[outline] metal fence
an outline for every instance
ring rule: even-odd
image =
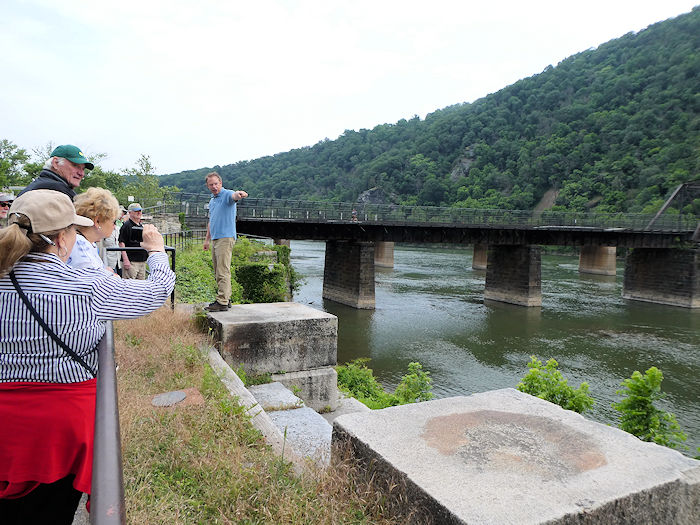
[[[199,229],[197,230],[187,230],[171,233],[164,233],[163,235],[165,244],[178,250],[185,250],[191,248],[196,243],[201,243],[206,237],[206,229]]]

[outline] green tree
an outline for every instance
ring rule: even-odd
[[[652,442],[672,448],[683,447],[682,443],[687,439],[687,435],[682,431],[673,413],[664,412],[654,405],[665,396],[661,391],[661,384],[663,380],[663,374],[657,367],[650,367],[643,376],[639,371],[634,371],[630,379],[625,379],[622,383],[623,388],[616,393],[625,396],[623,400],[612,405],[621,415],[619,428],[636,436],[645,441]]]
[[[30,158],[26,151],[5,138],[0,141],[0,189],[12,185],[21,185],[26,184],[31,180],[28,175],[25,169],[25,165]]]
[[[176,187],[167,186],[163,187],[159,186],[159,178],[155,174],[155,167],[152,163],[148,155],[141,154],[134,168],[129,168],[124,170],[124,177],[126,181],[126,185],[120,193],[125,193],[124,197],[129,196],[133,196],[142,206],[153,206],[160,202],[166,202],[172,193],[179,191]],[[127,200],[124,198],[121,201]]]

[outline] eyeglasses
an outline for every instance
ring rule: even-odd
[[[5,207],[9,208],[11,206],[11,202],[0,202],[0,207]]]

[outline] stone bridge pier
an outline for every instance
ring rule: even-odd
[[[489,246],[484,299],[509,303],[528,307],[542,305],[541,290],[541,251],[540,246],[502,245]]]
[[[322,297],[327,299],[361,309],[375,309],[375,248],[373,242],[340,241],[327,241],[326,246]]]
[[[627,256],[625,271],[622,297],[626,299],[658,303],[689,308],[700,308],[700,249],[652,248],[636,248]]]
[[[690,308],[700,308],[700,248],[635,248],[627,257],[622,298]],[[473,268],[486,268],[484,299],[529,307],[542,307],[541,278],[541,247],[536,245],[474,245]],[[375,309],[375,266],[381,265],[377,258],[376,243],[384,253],[378,258],[388,265],[387,248],[380,243],[336,240],[326,242],[323,288],[323,298],[361,309]],[[616,271],[616,247],[584,245],[581,249],[578,272],[614,276]],[[393,260],[393,244],[390,253]]]

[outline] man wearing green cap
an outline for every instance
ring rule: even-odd
[[[54,149],[38,177],[31,182],[19,195],[35,189],[48,189],[62,192],[72,198],[77,194],[73,189],[78,187],[85,174],[85,169],[93,170],[94,166],[77,146],[69,145],[61,145]]]

